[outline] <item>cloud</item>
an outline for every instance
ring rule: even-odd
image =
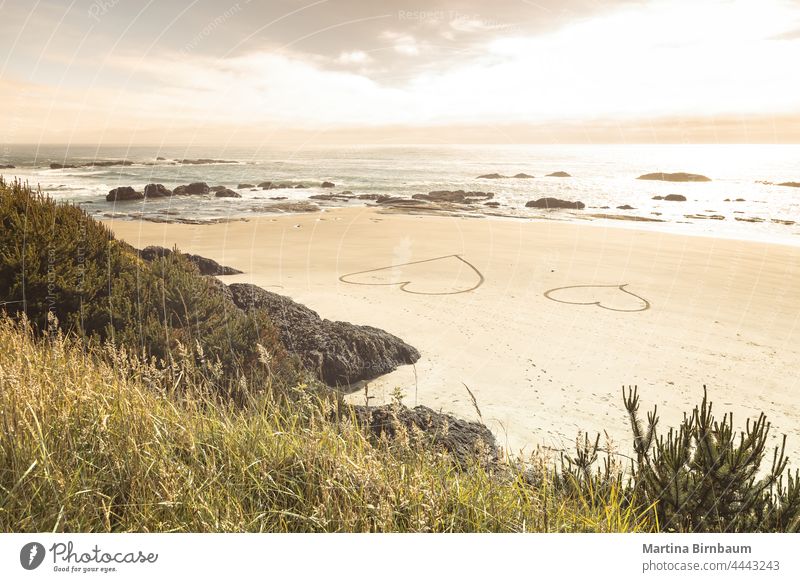
[[[361,65],[369,63],[373,61],[373,59],[370,55],[363,51],[358,50],[356,51],[342,52],[336,59],[336,63],[347,65],[356,64]]]
[[[411,35],[389,31],[384,31],[381,36],[384,39],[390,41],[392,47],[396,53],[408,56],[417,56],[420,52],[420,47],[415,37]]]

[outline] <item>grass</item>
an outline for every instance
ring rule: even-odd
[[[57,335],[37,339],[25,322],[0,319],[0,527],[1,531],[110,532],[241,532],[378,532],[587,531],[604,532],[651,531],[650,515],[627,506],[619,490],[606,496],[571,495],[543,480],[532,486],[524,473],[507,467],[494,469],[476,464],[459,471],[446,455],[416,446],[410,438],[374,441],[349,421],[332,421],[333,399],[312,395],[300,384],[291,403],[269,390],[254,391],[242,406],[226,405],[209,391],[202,374],[193,373],[191,353],[167,372],[108,346],[88,350],[82,342]]]

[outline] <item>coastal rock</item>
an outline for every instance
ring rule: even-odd
[[[377,438],[383,437],[393,439],[400,430],[413,439],[421,437],[436,449],[447,452],[458,465],[467,466],[476,459],[482,464],[492,464],[498,460],[499,450],[494,435],[486,426],[478,422],[464,420],[449,414],[438,412],[424,406],[417,406],[413,409],[400,404],[390,404],[382,406],[371,406],[355,405],[344,409],[344,417],[351,410],[359,425],[366,429]]]
[[[675,173],[663,173],[660,172],[656,173],[651,173],[639,176],[637,179],[642,180],[650,180],[676,182],[705,182],[712,181],[708,177],[701,175],[681,172]]]
[[[227,187],[222,185],[219,185],[215,186],[209,187],[209,191],[212,192],[216,192],[223,191],[227,189]]]
[[[329,201],[349,201],[351,197],[341,194],[318,194],[309,196],[309,199]]]
[[[201,274],[215,276],[241,274],[242,271],[226,266],[221,265],[214,260],[194,254],[182,253],[187,260],[197,266]],[[161,257],[169,256],[173,251],[167,248],[158,246],[149,246],[139,251],[139,254],[142,259],[149,262]]]
[[[146,198],[167,197],[172,196],[173,192],[165,187],[163,184],[156,184],[152,183],[146,185],[144,189],[144,195]]]
[[[173,189],[173,195],[179,196],[180,195],[186,195],[188,194],[187,190],[187,186],[183,185],[181,185]]]
[[[215,197],[222,198],[241,198],[241,194],[233,190],[226,188],[221,189],[223,190],[217,190],[215,193]]]
[[[485,206],[493,208],[497,208],[501,205],[498,202],[494,201],[488,201],[490,202],[485,202],[484,205]]]
[[[559,171],[548,174],[547,173],[547,177],[570,177],[572,176],[568,173],[563,171]]]
[[[416,194],[411,197],[416,200],[423,200],[437,202],[462,203],[463,204],[492,199],[495,193],[486,192],[457,190],[455,191],[433,191],[426,194]]]
[[[627,204],[619,206],[618,205],[617,209],[627,210],[631,210],[635,209],[635,208]]]
[[[71,164],[52,163],[49,165],[50,169],[60,169],[75,168],[78,166]]]
[[[272,182],[270,181],[266,181],[259,183],[257,186],[258,188],[267,189],[271,188],[272,184]]]
[[[532,201],[527,202],[525,206],[531,208],[558,209],[581,209],[585,208],[585,204],[579,201],[567,201],[549,197],[547,197]]]
[[[122,166],[129,166],[133,165],[133,161],[123,160],[107,160],[103,161],[95,161],[80,165],[79,167],[99,167]]]
[[[205,195],[209,193],[210,189],[206,182],[196,182],[190,184],[186,186],[186,194],[193,195]]]
[[[246,183],[240,183],[239,185],[238,183],[237,189],[250,189],[255,188],[255,185]]]
[[[187,159],[177,160],[178,164],[194,165],[215,164],[233,164],[238,162],[231,160],[224,160],[205,158],[200,158],[198,159]]]
[[[777,184],[779,186],[789,187],[800,188],[800,182],[785,182]]]
[[[653,200],[676,201],[685,201],[687,200],[685,196],[677,194],[670,194],[666,196],[657,195],[652,197]]]
[[[246,310],[258,309],[266,311],[273,322],[286,349],[299,357],[306,369],[331,386],[347,385],[363,380],[368,380],[390,372],[399,366],[416,362],[421,357],[417,350],[392,334],[377,328],[336,321],[324,320],[314,311],[286,297],[270,292],[251,284],[233,284],[229,286],[234,303],[241,309]]]
[[[497,173],[492,173],[490,174],[486,174],[478,176],[477,179],[504,179],[508,177]]]
[[[107,201],[121,201],[140,200],[145,198],[144,194],[136,191],[133,187],[127,186],[123,186],[110,190],[106,198]]]
[[[519,173],[511,177],[518,179],[527,179],[534,178],[535,176],[524,173]]]
[[[167,160],[163,157],[160,156],[156,157],[156,161],[163,161]]]
[[[309,187],[303,184],[298,184],[293,187],[296,189],[305,189]],[[290,187],[292,186],[288,186],[286,187]]]
[[[327,181],[323,181],[321,185],[322,188],[334,188],[335,186],[335,184],[331,182]]]
[[[0,164],[0,169],[14,169],[15,167],[14,165],[6,164]]]

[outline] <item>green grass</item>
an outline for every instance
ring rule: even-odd
[[[239,406],[226,405],[205,386],[202,374],[193,373],[190,353],[170,373],[109,348],[88,351],[80,341],[59,336],[37,339],[24,324],[0,318],[0,531],[114,532],[119,531],[261,532],[484,531],[636,531],[653,529],[645,511],[641,515],[625,504],[619,491],[605,497],[567,494],[543,481],[534,486],[509,467],[493,469],[476,464],[461,470],[445,455],[412,444],[416,440],[402,437],[391,442],[371,440],[350,422],[332,421],[333,399],[313,396],[300,384],[290,406],[286,398],[260,389]]]

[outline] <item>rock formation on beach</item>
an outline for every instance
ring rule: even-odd
[[[527,179],[534,178],[535,176],[524,173],[519,173],[511,177],[513,178],[520,179]]]
[[[172,196],[173,192],[162,184],[151,183],[146,185],[144,189],[144,195],[146,198],[167,197]]]
[[[652,173],[641,175],[636,179],[643,180],[668,181],[671,182],[707,182],[712,180],[706,176],[681,172],[675,173],[666,173],[658,172],[656,173]]]
[[[508,177],[497,173],[492,173],[490,174],[486,174],[478,176],[476,179],[504,179]]]
[[[478,455],[482,464],[491,464],[498,460],[498,445],[492,432],[483,424],[458,418],[452,415],[436,411],[424,406],[409,408],[403,405],[390,404],[381,406],[369,406],[357,405],[343,408],[345,413],[352,411],[357,422],[376,437],[394,438],[399,430],[405,430],[412,439],[416,433],[423,435],[427,443],[448,453],[458,465],[466,465]]]
[[[215,197],[222,198],[241,198],[241,194],[233,190],[227,188],[223,188],[220,190],[216,190]]]
[[[570,177],[572,176],[568,173],[563,171],[559,171],[548,174],[547,173],[547,177]]]
[[[239,185],[238,183],[237,189],[248,189],[255,188],[255,185],[247,183],[240,183]]]
[[[106,197],[106,201],[111,201],[113,202],[120,201],[141,200],[145,198],[144,194],[136,191],[133,187],[127,186],[124,186],[111,189]]]
[[[455,191],[433,191],[426,194],[414,194],[411,199],[418,200],[423,200],[435,202],[443,202],[467,204],[481,201],[490,200],[496,195],[490,192],[472,191],[457,190]]]
[[[676,194],[668,194],[670,195],[663,196],[657,195],[651,199],[656,200],[673,201],[682,202],[687,200],[684,195]]]
[[[182,253],[185,258],[196,266],[202,275],[220,276],[240,274],[243,272],[231,267],[221,265],[217,262],[211,259],[194,254]],[[167,248],[158,246],[149,246],[137,252],[141,258],[149,262],[161,257],[169,256],[173,251]]]
[[[585,203],[578,201],[567,201],[549,197],[547,197],[532,201],[527,202],[525,206],[529,208],[560,209],[581,209],[585,208]]]
[[[0,164],[0,169],[14,169],[15,167],[14,165],[8,164]]]
[[[321,185],[322,188],[331,188],[335,187],[335,184],[331,182],[327,181],[323,181]]]
[[[800,188],[800,182],[785,182],[777,184],[779,186],[789,187]]]
[[[421,357],[417,350],[392,334],[374,327],[322,319],[316,312],[288,298],[249,284],[233,284],[228,287],[237,306],[242,310],[264,309],[276,327],[285,348],[299,357],[306,369],[331,386],[347,385],[363,380],[368,380],[390,372],[399,366],[416,362]]]

